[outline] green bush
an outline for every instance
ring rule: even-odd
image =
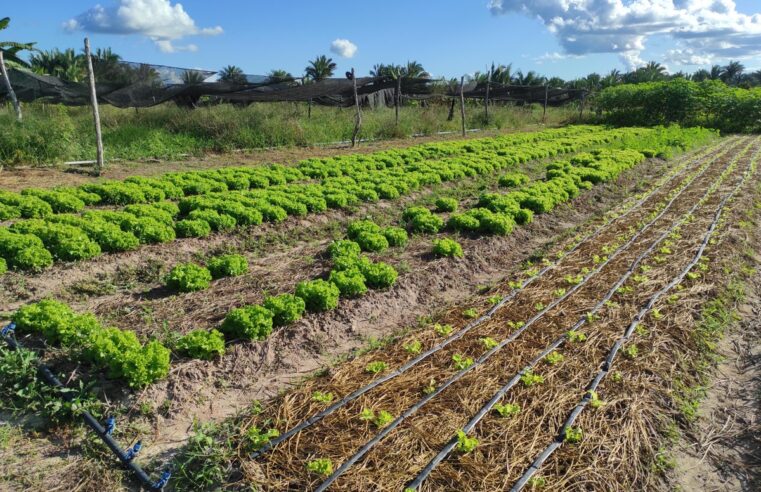
[[[6,260],[2,258],[0,258],[0,275],[1,275],[7,272],[8,268]]]
[[[365,231],[360,233],[355,239],[357,243],[363,251],[375,252],[379,252],[383,251],[389,247],[389,242],[384,235],[380,233],[368,232]]]
[[[180,292],[191,292],[203,290],[209,287],[212,277],[210,271],[206,268],[193,263],[184,263],[176,266],[167,274],[165,281],[166,285],[169,289]]]
[[[100,246],[89,238],[85,232],[78,227],[65,224],[47,222],[41,219],[32,219],[25,221],[17,222],[11,226],[9,230],[26,234],[32,234],[41,239],[46,249],[55,257],[64,261],[75,261],[87,259],[97,256],[101,253]]]
[[[211,233],[211,227],[209,223],[203,220],[197,219],[183,219],[175,223],[175,229],[178,237],[185,238],[192,238],[190,237],[203,238],[209,236]]]
[[[296,295],[304,300],[307,310],[314,312],[327,311],[337,308],[340,291],[337,286],[330,282],[320,279],[311,281],[303,281],[298,284],[296,290]]]
[[[200,329],[196,329],[181,337],[176,344],[176,349],[192,358],[198,359],[209,360],[215,357],[223,355],[225,351],[225,342],[222,333],[215,329],[210,330]]]
[[[242,275],[248,272],[249,267],[248,262],[245,256],[237,254],[226,254],[210,258],[207,263],[207,266],[213,278],[217,279],[225,277],[232,277]]]
[[[444,223],[441,218],[431,213],[431,211],[423,207],[410,207],[403,212],[403,219],[407,224],[411,231],[417,233],[436,233],[443,227]]]
[[[449,228],[459,232],[468,231],[476,231],[480,229],[481,225],[479,219],[468,213],[462,214],[454,214],[450,216],[447,225]]]
[[[290,294],[280,294],[282,295],[267,297],[263,303],[264,307],[272,313],[274,326],[284,326],[292,323],[301,318],[306,308],[305,301],[300,297]]]
[[[514,219],[517,224],[523,225],[531,223],[533,220],[533,212],[528,209],[521,208],[514,216]]]
[[[513,172],[504,175],[500,177],[498,182],[500,186],[505,187],[518,187],[527,183],[530,182],[530,178],[525,174],[517,172]]]
[[[360,266],[361,272],[365,279],[366,285],[373,289],[384,289],[389,288],[394,285],[398,277],[398,273],[392,266],[382,262],[379,262]]]
[[[193,210],[188,215],[188,219],[206,221],[214,231],[229,231],[236,227],[236,221],[234,217],[226,214],[221,214],[215,210],[207,209],[202,210]]]
[[[438,256],[447,257],[463,257],[463,249],[459,243],[449,238],[442,239],[437,239],[433,241],[433,253]]]
[[[403,247],[407,245],[408,241],[408,234],[404,229],[397,227],[390,226],[383,229],[382,233],[385,237],[389,245],[393,247]]]
[[[441,197],[436,199],[435,203],[436,211],[441,213],[448,212],[455,212],[458,207],[458,203],[456,199],[452,198],[445,197]]]
[[[6,229],[0,229],[0,256],[6,260],[8,266],[13,269],[27,271],[38,272],[50,267],[53,263],[53,257],[44,247],[42,241],[36,236],[29,234],[20,234],[12,232]]]
[[[229,312],[220,327],[221,331],[232,338],[242,338],[250,340],[264,340],[271,334],[273,327],[273,315],[271,311],[259,305],[251,305],[233,309]]]
[[[329,281],[336,285],[338,287],[341,296],[351,298],[360,296],[366,293],[368,289],[364,277],[358,269],[350,269],[348,270],[333,270],[330,274]]]
[[[347,230],[347,234],[350,239],[355,240],[363,233],[380,234],[382,231],[381,227],[376,224],[370,220],[359,220],[350,223]]]
[[[139,217],[134,220],[133,226],[130,231],[139,239],[142,244],[162,243],[172,241],[177,238],[174,228],[170,225],[165,224],[151,217]]]

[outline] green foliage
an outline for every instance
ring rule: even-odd
[[[461,245],[453,239],[445,238],[441,239],[435,239],[433,242],[433,253],[438,256],[445,257],[463,257],[464,253]]]
[[[581,442],[583,438],[583,433],[581,428],[575,427],[566,427],[563,434],[564,442],[571,444],[576,444]]]
[[[436,333],[441,336],[448,336],[452,333],[453,329],[454,328],[450,325],[446,324],[443,325],[436,323],[433,328]]]
[[[478,446],[479,442],[475,437],[468,437],[466,433],[462,430],[458,430],[456,436],[457,434],[457,441],[456,450],[461,453],[466,454],[471,452]]]
[[[365,282],[367,286],[373,289],[386,289],[392,287],[395,283],[399,274],[392,266],[382,262],[378,262],[376,263],[366,264],[360,265],[360,270],[365,279]]]
[[[321,279],[310,281],[303,281],[298,284],[296,288],[296,295],[304,300],[307,310],[311,312],[318,312],[331,310],[337,307],[340,293],[339,289],[335,284]]]
[[[324,477],[330,476],[333,472],[333,468],[332,461],[327,458],[319,458],[314,460],[307,462],[306,467],[308,471],[314,474]]]
[[[520,379],[524,386],[529,387],[538,384],[544,384],[544,377],[540,375],[534,373],[530,370],[529,370],[522,374]]]
[[[312,395],[311,399],[316,402],[327,404],[332,402],[334,398],[333,392],[314,391]]]
[[[252,450],[256,450],[260,449],[272,439],[278,437],[280,434],[277,429],[272,428],[265,430],[260,430],[257,426],[253,426],[246,430],[245,435],[246,440],[250,443],[250,447]]]
[[[236,225],[236,220],[232,216],[209,209],[200,209],[191,211],[188,215],[188,220],[196,220],[203,221],[209,224],[212,230],[217,231],[228,231],[233,229]]]
[[[494,411],[504,418],[512,417],[518,415],[521,409],[520,405],[508,403],[504,404],[495,403],[494,408],[493,406]]]
[[[436,199],[435,203],[436,211],[441,213],[448,212],[455,212],[458,207],[458,203],[456,199],[452,198],[445,197],[441,197]]]
[[[380,361],[374,361],[367,364],[365,368],[365,371],[371,374],[377,374],[386,370],[387,366],[386,362]]]
[[[210,360],[215,357],[223,355],[225,351],[225,346],[223,334],[215,329],[210,330],[196,329],[181,337],[177,342],[176,347],[180,352],[184,353],[193,358],[198,359]]]
[[[452,357],[453,364],[455,369],[459,371],[466,369],[474,364],[474,360],[470,357],[466,357],[460,354],[454,354]]]
[[[487,350],[490,350],[496,347],[499,343],[494,338],[490,337],[482,337],[480,340],[481,342]]]
[[[517,172],[511,172],[500,177],[498,182],[500,186],[505,187],[518,187],[527,183],[530,182],[530,178],[525,174]]]
[[[273,328],[273,315],[271,311],[259,305],[250,305],[239,308],[235,308],[228,313],[220,327],[221,331],[232,338],[241,338],[251,340],[264,340],[269,336]]]
[[[191,292],[203,290],[209,287],[212,277],[211,272],[205,267],[192,263],[183,263],[175,266],[167,275],[165,279],[165,284],[169,289],[180,292]]]
[[[361,248],[359,244],[354,241],[348,240],[337,240],[332,242],[328,248],[328,252],[332,259],[343,257],[357,258],[361,253]]]
[[[415,233],[427,233],[431,234],[439,232],[439,230],[443,228],[444,224],[443,220],[439,217],[433,214],[429,209],[422,207],[410,207],[403,212],[403,219],[410,230]]]
[[[216,256],[209,259],[207,263],[207,267],[212,275],[212,278],[217,279],[225,277],[232,277],[242,275],[248,272],[249,267],[248,262],[245,256],[237,254],[226,254],[224,255]]]
[[[585,333],[575,330],[569,330],[566,334],[569,342],[574,343],[578,343],[583,342],[587,340],[587,336]]]
[[[413,340],[404,344],[403,345],[404,350],[409,353],[415,355],[420,354],[422,350],[422,343],[418,340]]]
[[[284,326],[292,323],[301,318],[306,308],[305,301],[300,297],[290,294],[280,294],[282,295],[267,297],[262,305],[271,312],[273,316],[273,326]]]
[[[332,270],[328,280],[338,287],[341,296],[350,298],[362,296],[367,292],[368,288],[365,283],[365,279],[361,272],[357,269],[354,268],[346,270]]]
[[[175,224],[175,228],[177,236],[183,238],[189,238],[193,237],[200,238],[206,237],[210,235],[212,229],[209,223],[200,219],[186,219],[179,221]]]
[[[408,241],[408,235],[406,231],[402,228],[390,226],[383,229],[382,233],[386,239],[389,245],[393,247],[403,247],[407,245]]]
[[[364,231],[358,234],[355,238],[356,241],[360,246],[363,251],[374,252],[379,252],[383,251],[389,247],[389,242],[385,236],[381,233],[376,233]]]

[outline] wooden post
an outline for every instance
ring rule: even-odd
[[[549,90],[548,85],[545,85],[545,93],[543,109],[543,114],[542,123],[544,124],[546,121],[546,117],[548,101]]]
[[[96,175],[100,176],[104,163],[104,152],[103,148],[101,128],[95,82],[89,39],[85,38],[84,43],[90,89],[91,101],[96,134],[97,154],[97,158],[95,171]]]
[[[352,67],[351,74],[353,85],[353,91],[355,103],[356,111],[355,122],[355,126],[354,131],[352,137],[352,147],[355,147],[357,138],[359,134],[361,126],[362,120],[361,115],[360,104],[358,98],[358,92],[355,71]]]
[[[489,103],[490,89],[492,73],[494,68],[493,62],[488,74],[486,90],[485,99],[485,117],[486,123],[488,126],[489,118]]]
[[[460,92],[460,104],[461,116],[462,134],[463,138],[466,134],[465,112],[464,91],[464,76],[461,77]]]
[[[311,119],[312,107],[312,100],[310,97],[308,100],[308,119]]]
[[[22,122],[22,117],[21,108],[15,93],[11,85],[5,64],[2,50],[0,50],[0,68],[6,89],[8,93],[12,104],[16,113],[17,121]]]
[[[586,94],[585,92],[582,92],[581,100],[580,105],[580,114],[579,116],[580,120],[583,119],[583,114],[585,102]]]
[[[401,98],[401,75],[397,75],[397,80],[395,96],[395,126],[399,126],[399,113]]]

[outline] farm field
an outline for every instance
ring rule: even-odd
[[[300,159],[297,163],[213,168],[50,188],[27,188],[0,192],[0,315],[14,324],[21,351],[0,351],[3,368],[22,355],[32,362],[0,386],[5,411],[21,422],[30,418],[27,408],[39,408],[38,433],[3,425],[3,435],[40,459],[30,468],[23,454],[0,447],[2,486],[48,491],[55,485],[83,490],[138,489],[138,481],[75,422],[82,407],[104,422],[111,415],[119,422],[112,436],[126,447],[140,440],[144,448],[136,459],[153,478],[170,469],[172,490],[254,489],[261,490],[621,490],[666,488],[668,438],[686,424],[732,306],[726,286],[750,282],[755,259],[748,251],[757,235],[759,137],[725,136],[704,129],[571,126],[540,131],[432,143],[371,153]],[[50,393],[16,390],[41,386],[32,353],[45,362],[76,395],[75,406]],[[65,473],[55,465],[68,456]]]

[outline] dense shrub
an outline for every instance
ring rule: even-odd
[[[247,273],[249,268],[248,262],[245,256],[237,254],[226,254],[210,258],[207,263],[207,267],[214,279],[237,276]]]
[[[271,334],[273,327],[273,315],[271,311],[259,305],[251,305],[234,309],[229,312],[220,327],[221,331],[233,338],[242,338],[252,340],[264,340]]]
[[[209,287],[212,277],[210,271],[205,267],[192,263],[186,263],[175,266],[167,275],[165,281],[167,287],[173,290],[181,292],[191,292],[203,290]]]
[[[498,181],[499,185],[503,187],[518,187],[529,182],[530,178],[525,174],[517,172],[511,172],[500,177]]]
[[[284,326],[294,322],[301,318],[306,308],[305,301],[300,297],[290,294],[280,294],[282,295],[267,297],[263,303],[264,307],[272,313],[274,326]]]
[[[320,279],[311,281],[303,281],[298,284],[296,290],[296,295],[304,300],[307,310],[314,312],[327,311],[337,308],[340,291],[337,286],[330,282]]]
[[[420,207],[410,207],[403,212],[403,219],[407,224],[411,231],[417,233],[436,233],[443,227],[444,223],[442,219],[434,214],[426,208]]]
[[[358,257],[361,253],[361,248],[359,244],[354,241],[346,240],[337,240],[332,242],[328,248],[328,252],[333,259],[346,256],[351,257]]]
[[[232,216],[225,214],[221,214],[215,210],[207,209],[202,210],[194,210],[188,214],[188,219],[195,220],[201,220],[207,222],[214,231],[228,231],[233,229],[236,225],[236,220]]]
[[[186,354],[192,358],[199,359],[209,360],[215,357],[223,355],[225,351],[225,344],[223,334],[215,329],[210,330],[200,329],[196,329],[183,336],[177,341],[176,348],[179,351]]]
[[[356,236],[355,240],[363,251],[374,252],[379,252],[383,251],[389,247],[389,242],[383,234],[379,233],[365,231]]]
[[[7,272],[8,268],[6,260],[2,258],[0,258],[0,275],[1,275]]]
[[[463,249],[459,243],[449,238],[442,239],[437,239],[433,241],[433,253],[438,256],[447,257],[463,257]]]
[[[45,249],[41,240],[36,235],[15,233],[5,229],[0,229],[0,257],[4,258],[10,268],[20,270],[38,272],[50,267],[53,263],[53,256]]]

